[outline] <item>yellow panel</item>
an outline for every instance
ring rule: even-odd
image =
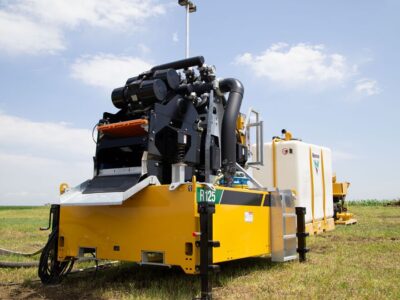
[[[349,188],[350,183],[346,182],[340,183],[334,182],[333,185],[333,195],[336,196],[346,196],[348,191],[348,186]]]
[[[270,206],[255,206],[225,205],[216,205],[216,212],[213,218],[213,239],[219,241],[222,247],[214,248],[213,257],[214,263],[254,256],[258,256],[266,254],[270,254],[270,227],[269,220]],[[251,213],[253,221],[249,222],[251,218],[249,216]],[[247,222],[245,220],[247,213]]]
[[[159,186],[150,186],[126,201],[122,205],[102,206],[61,206],[60,215],[60,228],[59,259],[63,261],[67,257],[78,257],[80,248],[96,248],[97,258],[101,259],[142,262],[142,251],[164,252],[164,264],[180,266],[188,274],[196,273],[195,266],[199,264],[199,249],[195,245],[195,241],[200,237],[194,237],[193,232],[199,232],[199,216],[197,212],[196,195],[196,182],[180,186],[176,191],[169,191],[167,185]],[[269,206],[262,206],[266,200],[264,195],[268,193],[244,189],[219,187],[215,193],[216,211],[213,217],[213,239],[220,242],[221,247],[213,249],[214,262],[218,262],[266,254],[270,254],[270,227]],[[246,194],[259,194],[263,201],[257,206],[246,205],[218,204],[221,199],[228,202],[233,198],[240,202]],[[186,255],[185,250],[186,243],[192,243],[193,249],[192,255]],[[229,197],[222,198],[223,192],[232,192]]]
[[[241,114],[239,114],[239,115],[236,122],[236,126],[237,130],[243,130],[245,127],[245,115]]]
[[[239,134],[240,138],[240,143],[244,145],[246,145],[246,136],[243,131],[245,128],[245,115],[241,114],[239,114],[239,115],[236,122],[236,128]]]
[[[60,236],[64,238],[64,247],[59,246],[59,259],[63,259],[68,256],[76,257],[80,247],[95,247],[99,259],[119,260],[141,262],[141,251],[159,251],[165,253],[165,265],[180,265],[186,273],[195,273],[195,266],[196,248],[194,244],[196,238],[192,236],[193,231],[198,231],[198,218],[195,218],[195,197],[192,184],[180,186],[176,191],[169,191],[167,186],[151,186],[126,201],[122,205],[110,206],[88,206],[84,207],[62,206],[60,213]],[[193,242],[193,256],[185,255],[185,242]],[[114,251],[114,246],[119,246],[119,251]]]
[[[327,220],[326,221],[322,220],[317,221],[317,220],[311,223],[307,223],[306,226],[306,233],[307,231],[310,235],[319,234],[320,234],[327,231],[331,231],[335,229],[335,222],[333,218],[327,218]]]

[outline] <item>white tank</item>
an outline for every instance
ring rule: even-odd
[[[276,187],[280,189],[291,189],[296,191],[296,206],[306,207],[306,223],[330,218],[332,218],[334,213],[333,207],[332,186],[332,169],[331,150],[325,147],[309,144],[296,140],[276,140],[275,142],[265,143],[263,149],[264,151],[263,156],[264,166],[259,167],[259,170],[253,168],[253,176],[264,186],[268,188]]]

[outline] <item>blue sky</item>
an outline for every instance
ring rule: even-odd
[[[400,197],[400,159],[397,151],[400,147],[398,116],[400,112],[398,97],[400,29],[399,12],[400,2],[384,0],[376,1],[208,1],[196,1],[199,10],[191,16],[191,55],[204,55],[206,63],[216,65],[218,77],[235,77],[241,80],[245,87],[244,113],[250,105],[261,111],[264,121],[265,140],[279,134],[282,128],[286,128],[305,141],[330,147],[333,152],[333,166],[339,179],[352,182],[349,199]],[[95,151],[90,131],[104,111],[116,111],[110,100],[111,89],[124,84],[125,79],[143,71],[152,65],[183,58],[185,46],[184,10],[175,2],[144,0],[35,0],[15,1],[0,0],[0,204],[39,204],[56,200],[60,181],[75,185],[92,176],[92,157]]]

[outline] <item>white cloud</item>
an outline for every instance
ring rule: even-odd
[[[94,154],[93,150],[94,144],[92,139],[90,130],[73,128],[63,123],[39,122],[35,122],[21,118],[4,114],[0,112],[0,128],[3,128],[0,132],[0,140],[3,141],[0,145],[0,152],[7,153],[38,156],[48,158],[81,159],[89,154]]]
[[[56,25],[67,26],[73,27],[83,23],[93,26],[105,27],[109,28],[112,27],[129,26],[131,31],[131,25],[138,25],[146,19],[155,16],[165,13],[165,9],[163,5],[158,4],[151,0],[58,0],[25,0],[16,2],[18,3],[12,8],[25,15],[32,16],[44,22]]]
[[[5,114],[0,111],[0,138],[3,142],[0,146],[0,204],[19,204],[44,203],[57,200],[58,187],[61,182],[66,182],[75,185],[91,177],[92,173],[92,159],[95,149],[95,145],[92,139],[90,130],[73,128],[63,123],[37,122]]]
[[[356,85],[354,90],[355,90],[356,93],[362,95],[371,96],[379,94],[381,91],[376,80],[374,80],[365,78],[357,81]]]
[[[0,51],[16,54],[24,54],[53,53],[62,50],[67,47],[64,38],[64,31],[75,29],[79,26],[84,25],[104,28],[112,30],[136,30],[142,27],[145,20],[165,13],[165,5],[159,4],[153,0],[32,0],[5,1],[0,8]]]
[[[256,76],[267,78],[272,81],[289,87],[310,86],[310,85],[327,86],[336,85],[343,82],[354,74],[356,70],[356,66],[349,65],[344,55],[336,53],[329,53],[326,49],[324,45],[312,45],[301,43],[293,46],[283,43],[278,43],[273,45],[265,51],[259,55],[254,55],[250,53],[245,53],[236,57],[235,62],[240,65],[247,66],[254,72]]]
[[[179,42],[179,40],[178,33],[176,32],[174,32],[172,36],[173,43],[174,42],[176,43]]]
[[[2,50],[11,54],[36,54],[45,52],[52,53],[65,49],[63,38],[59,30],[49,26],[34,22],[28,19],[12,13],[7,13],[0,11],[0,52]]]
[[[119,86],[123,86],[127,79],[151,68],[151,64],[141,59],[127,56],[117,56],[109,54],[101,54],[97,55],[83,57],[77,60],[71,67],[71,76],[76,79],[83,81],[86,84],[110,90]]]

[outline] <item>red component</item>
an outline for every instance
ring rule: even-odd
[[[145,129],[148,123],[147,119],[138,119],[134,120],[116,123],[101,125],[97,127],[98,131],[104,134],[110,135],[118,137],[123,137],[142,136],[147,134],[147,131]]]
[[[201,232],[193,232],[192,235],[193,237],[197,237],[201,235]]]

